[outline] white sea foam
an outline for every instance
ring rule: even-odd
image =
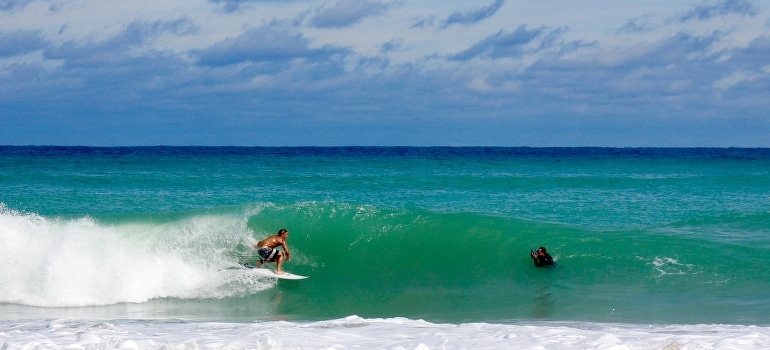
[[[660,276],[669,275],[684,275],[701,273],[701,269],[699,267],[692,264],[685,264],[676,259],[668,257],[661,257],[657,256],[652,263],[652,264]]]
[[[48,218],[35,214],[20,213],[0,206],[0,287],[0,303],[48,307],[74,307],[138,303],[161,298],[193,299],[198,298],[221,298],[246,295],[272,287],[275,283],[237,269],[227,269],[236,266],[236,261],[225,256],[223,251],[238,244],[244,234],[245,223],[225,216],[199,216],[166,223],[109,225],[100,223],[88,217],[72,219]]]
[[[697,349],[770,349],[770,328],[753,326],[709,325],[635,325],[580,323],[493,324],[486,323],[438,324],[401,318],[369,319],[351,316],[342,319],[305,323],[278,321],[247,323],[188,322],[120,320],[106,321],[66,320],[0,321],[0,349],[7,349],[280,349],[317,349],[332,350],[355,349],[420,350],[439,349],[657,349],[674,350]]]

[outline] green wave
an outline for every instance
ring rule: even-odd
[[[721,239],[720,234],[730,235],[734,226],[741,232],[760,231],[766,214],[682,221],[660,226],[612,230],[475,212],[444,212],[417,208],[401,209],[340,202],[303,202],[288,204],[262,203],[167,214],[154,213],[90,218],[50,218],[3,209],[0,214],[5,234],[1,236],[6,269],[3,278],[2,302],[38,306],[104,305],[169,298],[186,301],[205,300],[228,312],[298,315],[303,319],[327,319],[355,314],[364,317],[404,317],[451,321],[539,319],[610,321],[700,322],[749,323],[763,320],[770,278],[764,239],[748,234],[744,240]],[[292,258],[283,268],[294,273],[310,276],[308,280],[272,282],[250,277],[233,268],[256,257],[250,244],[281,228],[289,229]],[[529,257],[529,249],[545,245],[557,261],[554,267],[536,268]],[[710,230],[711,235],[692,233]],[[45,242],[35,247],[28,242]]]
[[[269,233],[285,226],[291,233],[292,260],[285,265],[285,269],[312,277],[305,284],[280,286],[285,298],[297,301],[284,305],[286,314],[300,313],[321,318],[358,314],[369,317],[387,316],[434,317],[452,320],[471,319],[481,312],[486,318],[505,319],[559,317],[601,319],[681,319],[706,304],[730,302],[735,295],[756,296],[769,286],[768,275],[756,260],[767,259],[760,248],[731,245],[683,233],[682,225],[621,230],[596,230],[575,226],[469,212],[439,212],[417,209],[394,209],[342,203],[310,202],[284,206],[266,206],[249,218],[249,226],[253,231]],[[528,254],[530,249],[545,245],[556,260],[555,268],[535,268]],[[649,311],[640,300],[666,305],[680,312],[677,317],[662,310]],[[731,313],[747,312],[760,301],[754,300],[735,309]],[[708,309],[716,319],[724,310]],[[625,310],[623,316],[612,310]]]

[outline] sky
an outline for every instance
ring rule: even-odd
[[[99,146],[185,145],[224,146],[534,146],[685,147],[770,147],[770,2],[757,0],[341,0],[0,0],[0,145],[70,145]]]

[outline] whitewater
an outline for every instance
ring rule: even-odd
[[[767,328],[752,326],[706,325],[655,325],[531,323],[526,325],[478,323],[458,324],[440,324],[400,318],[372,319],[351,316],[342,319],[302,323],[279,321],[251,323],[192,322],[157,322],[130,320],[103,322],[72,320],[21,321],[0,323],[0,346],[4,349],[302,349],[412,349],[416,350],[439,349],[659,349],[666,350],[689,349],[763,349],[770,346],[770,335]]]

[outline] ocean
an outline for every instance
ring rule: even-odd
[[[770,149],[716,148],[300,147],[41,147],[2,146],[0,152],[0,349],[579,349],[770,349],[770,168]],[[250,245],[282,228],[289,229],[291,257],[283,269],[310,277],[301,281],[272,280],[251,273],[240,265],[258,259]],[[557,262],[551,267],[535,268],[528,252],[543,245]]]

